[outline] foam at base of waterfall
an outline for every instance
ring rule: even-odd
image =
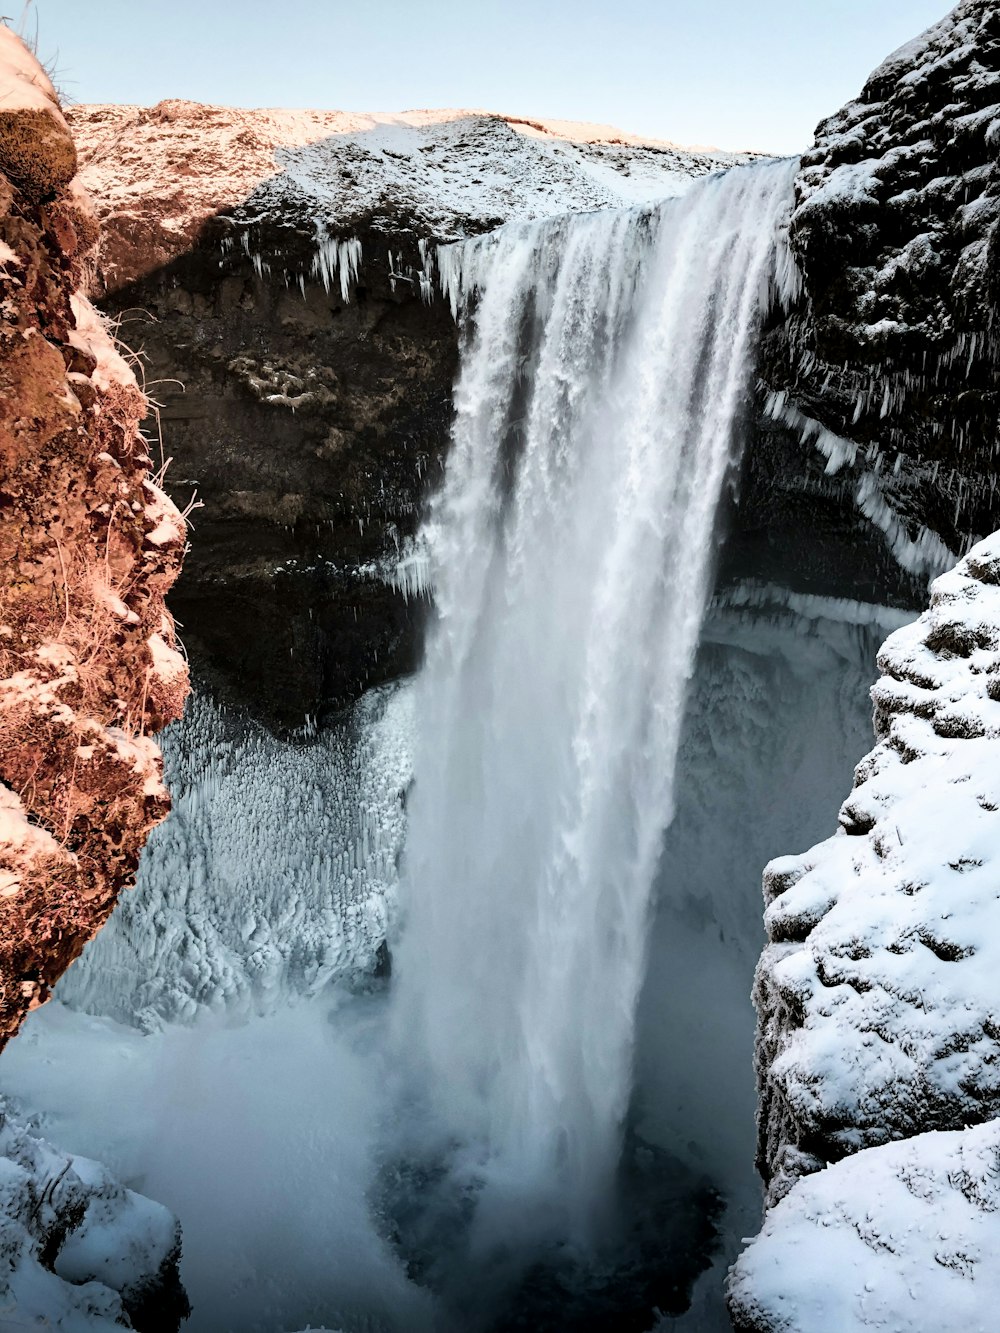
[[[402,794],[410,776],[411,691],[407,686],[372,691],[343,719],[307,743],[280,741],[254,722],[224,713],[202,694],[191,697],[184,718],[164,733],[165,770],[175,800],[171,817],[154,832],[142,857],[137,885],[59,984],[57,994],[64,1003],[149,1029],[167,1020],[193,1020],[201,1009],[267,1012],[297,996],[319,993],[331,980],[372,972],[395,900],[398,858],[404,830]]]
[[[386,1084],[393,1074],[371,1032],[380,1028],[384,995],[292,1000],[268,1015],[202,1015],[195,1025],[168,1024],[150,1034],[68,1008],[55,1001],[33,1014],[0,1059],[0,1089],[42,1121],[45,1134],[67,1151],[100,1159],[119,1177],[163,1203],[180,1219],[183,1235],[181,1277],[194,1310],[185,1333],[274,1333],[278,1329],[330,1326],[351,1333],[437,1333],[433,1298],[410,1281],[368,1204],[384,1127]]]
[[[634,1013],[645,967],[650,890],[673,801],[674,768],[687,688],[707,596],[719,495],[739,452],[739,425],[755,331],[768,304],[791,294],[796,275],[780,260],[795,163],[773,163],[696,183],[683,199],[649,209],[512,225],[437,252],[439,276],[461,326],[461,370],[455,394],[456,419],[445,478],[425,529],[438,612],[415,693],[420,724],[403,879],[404,919],[394,945],[397,1032],[401,1055],[469,1172],[479,1244],[591,1240],[612,1224],[614,1182],[631,1085]]]

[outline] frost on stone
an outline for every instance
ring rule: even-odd
[[[267,1012],[296,995],[313,995],[330,981],[372,974],[393,906],[404,825],[403,794],[410,779],[411,694],[406,686],[369,693],[341,723],[306,741],[279,741],[255,723],[226,714],[203,697],[192,697],[185,718],[163,735],[165,763],[175,805],[170,819],[154,833],[143,856],[136,887],[63,980],[57,993],[62,1002],[152,1030],[165,1021],[191,1021],[202,1007],[241,1013]]]
[[[993,1333],[1000,1296],[1000,1121],[961,1131],[925,1133],[901,1143],[869,1149],[802,1181],[769,1212],[762,1232],[730,1271],[728,1298],[736,1333],[971,1333]]]
[[[250,230],[265,219],[316,233],[319,241],[313,274],[348,300],[352,240],[360,226],[388,235],[403,232],[447,241],[506,222],[646,202],[682,193],[695,177],[752,159],[753,154],[683,148],[665,141],[647,140],[607,126],[521,119],[475,110],[441,110],[369,115],[338,111],[245,110],[169,100],[152,107],[98,106],[73,107],[70,116],[83,161],[82,176],[114,238],[116,282],[139,278],[194,245],[206,220],[224,215],[234,224],[223,250],[240,243],[261,278],[275,272],[271,257],[251,245]],[[427,275],[415,273],[412,279],[425,294]]]
[[[994,0],[963,0],[945,18],[887,59],[869,78],[858,96],[818,126],[815,144],[802,155],[790,228],[790,245],[802,272],[804,294],[763,356],[765,382],[810,420],[803,438],[822,449],[838,436],[836,469],[867,485],[858,502],[906,569],[921,574],[938,572],[947,549],[961,554],[996,526],[996,401],[1000,355],[996,323],[1000,190],[1000,18]]]
[[[0,1329],[56,1327],[76,1333],[95,1333],[133,1327],[173,1327],[189,1311],[177,1275],[181,1239],[177,1221],[166,1208],[124,1187],[100,1163],[60,1152],[16,1121],[0,1103]],[[152,1313],[161,1323],[148,1323]]]
[[[765,872],[767,946],[758,969],[755,998],[759,1017],[757,1061],[761,1095],[759,1161],[774,1198],[785,1192],[798,1175],[851,1153],[931,1128],[952,1129],[1000,1116],[1000,899],[996,893],[1000,858],[1000,539],[999,534],[976,546],[954,570],[934,581],[929,611],[888,638],[878,658],[883,676],[872,689],[877,747],[860,763],[835,836],[799,856],[772,862]]]

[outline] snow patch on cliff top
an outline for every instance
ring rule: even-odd
[[[512,220],[626,205],[680,195],[694,177],[750,160],[757,155],[684,148],[666,141],[644,139],[607,126],[516,118],[477,110],[419,110],[394,114],[228,108],[171,100],[150,108],[130,106],[79,106],[69,114],[83,165],[82,178],[104,217],[115,215],[150,221],[176,241],[186,239],[202,221],[220,211],[231,211],[243,222],[266,216],[309,220],[339,232],[361,218],[392,230],[400,214],[438,240],[452,239]]]

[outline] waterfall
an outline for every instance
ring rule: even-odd
[[[453,438],[446,474],[425,526],[438,607],[417,689],[418,736],[402,888],[403,913],[394,950],[394,1029],[449,1142],[462,1153],[478,1199],[476,1221],[485,1242],[527,1233],[586,1241],[600,1225],[619,1157],[630,1092],[636,1005],[644,974],[651,890],[673,804],[674,773],[685,700],[707,596],[720,494],[738,453],[738,415],[745,400],[756,328],[769,302],[794,282],[782,239],[796,163],[780,162],[740,169],[701,181],[683,198],[656,207],[513,225],[438,253],[441,276],[461,325],[462,350]]]

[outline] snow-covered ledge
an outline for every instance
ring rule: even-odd
[[[954,1294],[979,1272],[979,1258],[1000,1244],[997,1127],[955,1132],[1000,1114],[1000,533],[974,547],[954,570],[934,581],[929,611],[886,641],[878,659],[883,676],[872,690],[877,747],[860,763],[835,836],[800,856],[780,858],[765,869],[767,945],[758,968],[755,996],[758,1011],[759,1163],[772,1209],[763,1234],[737,1264],[729,1284],[732,1310],[738,1329],[814,1333],[879,1327],[873,1295],[883,1269],[900,1289],[889,1326],[903,1330],[969,1328],[968,1310],[989,1311],[994,1302],[978,1278],[974,1303]],[[933,1276],[907,1286],[906,1272],[926,1266]],[[820,1265],[807,1262],[819,1240],[826,1256]]]

